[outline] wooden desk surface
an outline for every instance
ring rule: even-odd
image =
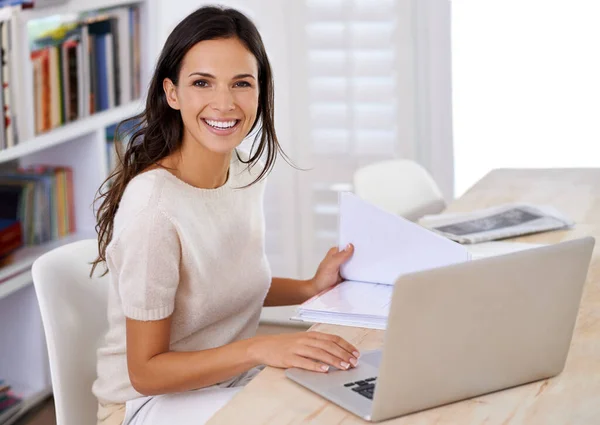
[[[554,205],[577,223],[573,230],[550,232],[514,239],[522,242],[553,243],[588,235],[594,236],[597,241],[565,370],[557,377],[382,422],[386,424],[409,425],[528,424],[558,425],[571,424],[592,425],[600,422],[600,247],[600,169],[557,169],[551,170],[493,170],[464,195],[449,206],[448,212],[466,211],[517,201]],[[364,421],[285,378],[283,370],[268,367],[264,370],[209,421],[210,425],[253,424],[366,424]],[[314,330],[337,334],[347,339],[362,350],[376,349],[383,344],[383,331],[320,324],[313,326]]]

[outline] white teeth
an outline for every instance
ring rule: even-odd
[[[237,122],[236,120],[230,121],[219,121],[209,120],[205,119],[205,122],[211,126],[220,129],[225,129],[233,127],[236,123]]]

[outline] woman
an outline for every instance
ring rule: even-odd
[[[98,213],[99,257],[93,267],[105,262],[110,274],[108,315],[109,327],[103,346],[98,350],[98,378],[92,388],[99,401],[98,424],[202,424],[264,365],[284,368],[297,367],[325,373],[331,365],[344,370],[357,364],[358,349],[337,336],[314,332],[263,336],[254,336],[262,305],[295,305],[340,282],[339,266],[353,254],[351,245],[342,251],[332,247],[312,279],[305,281],[271,277],[264,249],[264,222],[262,204],[265,175],[270,171],[280,150],[273,124],[273,86],[270,66],[260,35],[252,22],[237,10],[204,7],[189,15],[177,26],[166,41],[149,88],[145,111],[136,119],[141,120],[124,155],[121,168],[111,176],[111,186],[101,195],[102,203]],[[252,155],[245,155],[236,149],[249,133],[256,131]]]

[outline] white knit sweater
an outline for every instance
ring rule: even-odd
[[[257,165],[250,170],[233,153],[227,183],[216,189],[199,189],[185,183],[164,169],[154,169],[135,177],[127,186],[115,218],[113,237],[107,249],[107,261],[110,277],[108,312],[109,328],[98,354],[98,377],[93,386],[93,392],[101,403],[122,403],[141,396],[131,385],[127,370],[125,317],[141,321],[159,320],[172,315],[170,350],[187,351],[209,349],[253,336],[256,330],[262,305],[272,280],[264,248],[264,225],[263,206],[264,180],[247,188],[241,188],[254,180],[262,165]],[[220,385],[230,385],[230,380]]]

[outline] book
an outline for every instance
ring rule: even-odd
[[[33,63],[34,75],[34,97],[36,124],[36,133],[38,134],[52,129],[51,106],[50,62],[50,51],[48,47],[43,49],[32,51],[30,56]]]
[[[86,20],[88,29],[90,44],[90,67],[92,82],[92,89],[94,101],[94,112],[97,112],[108,109],[110,100],[108,74],[114,72],[111,68],[114,61],[107,60],[107,44],[110,43],[109,54],[114,54],[112,31],[116,24],[116,18],[102,14]]]
[[[115,60],[113,65],[114,69],[116,104],[121,105],[131,102],[132,98],[132,51],[129,26],[129,7],[120,7],[109,11],[110,15],[115,17],[113,32],[115,39],[115,44],[116,51]]]
[[[338,242],[341,249],[351,242],[354,246],[354,255],[341,268],[340,272],[343,282],[315,296],[299,306],[293,320],[380,329],[385,329],[394,284],[400,276],[415,272],[451,265],[490,255],[496,255],[535,246],[526,244],[516,247],[506,245],[496,250],[488,246],[483,254],[475,255],[467,247],[450,240],[417,224],[382,210],[350,193],[341,193],[339,203],[339,227]]]
[[[108,80],[107,63],[106,50],[107,36],[103,34],[101,35],[95,35],[94,40],[95,44],[94,48],[95,56],[94,60],[95,66],[95,70],[97,71],[96,78],[95,94],[96,104],[96,111],[101,111],[109,108],[109,97]]]
[[[23,245],[23,238],[20,221],[16,220],[0,219],[0,258],[5,257]],[[0,385],[0,392],[2,391],[2,387]]]
[[[132,62],[131,71],[132,79],[132,98],[137,99],[141,97],[141,42],[140,19],[140,10],[138,6],[134,6],[129,8],[130,17],[129,21],[130,25],[130,36],[131,40]]]
[[[65,122],[73,121],[77,119],[80,113],[78,105],[79,101],[78,97],[80,91],[79,87],[78,64],[78,51],[79,41],[75,38],[70,38],[63,43],[61,53],[63,60],[63,93],[65,116]]]
[[[78,82],[78,117],[82,118],[90,115],[93,103],[91,82],[92,78],[91,74],[90,51],[90,42],[88,26],[84,24],[81,24],[72,32],[71,37],[79,41],[77,52]]]
[[[59,50],[58,46],[55,45],[48,47],[49,57],[49,62],[48,66],[49,72],[49,88],[50,86],[49,103],[50,129],[58,127],[62,124],[61,121],[62,101],[61,94],[60,72]]]
[[[116,100],[116,84],[117,80],[114,71],[114,39],[113,34],[109,33],[104,36],[105,40],[105,51],[104,53],[106,61],[105,64],[107,79],[107,86],[108,108],[113,108],[117,105]]]

